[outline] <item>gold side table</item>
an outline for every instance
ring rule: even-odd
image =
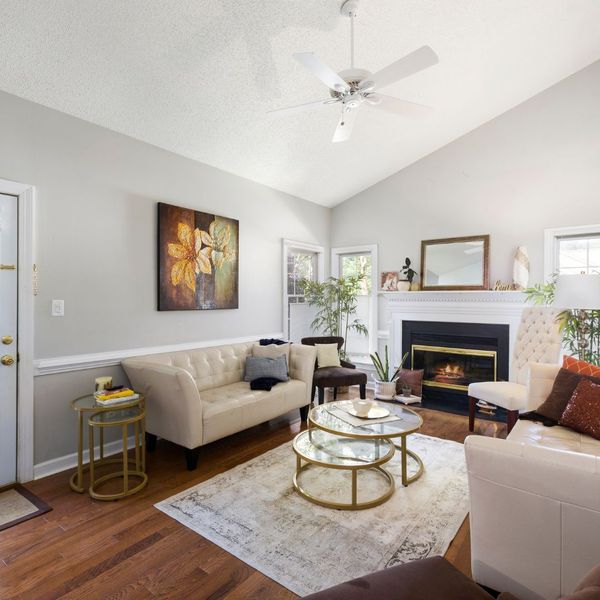
[[[131,408],[124,409],[120,407],[113,407],[113,410],[95,413],[88,419],[90,456],[89,469],[90,482],[89,491],[90,497],[99,500],[114,500],[126,497],[136,493],[145,487],[148,480],[145,470],[145,409],[139,405]],[[121,427],[122,433],[122,469],[102,476],[95,480],[94,439],[94,430],[98,429],[101,436],[105,427]],[[105,494],[97,491],[98,487],[107,481],[116,478],[123,478],[123,489],[119,492]],[[135,464],[134,469],[130,469],[128,454],[128,429],[131,424],[134,430],[134,442]],[[140,480],[136,485],[132,485],[131,478]]]
[[[97,413],[103,411],[114,411],[139,406],[144,407],[144,395],[139,393],[139,397],[129,402],[124,402],[117,405],[107,406],[98,405],[93,394],[88,394],[71,401],[71,407],[78,413],[78,448],[77,452],[78,462],[77,469],[72,475],[69,482],[72,490],[78,493],[83,493],[86,489],[84,483],[84,474],[89,470],[89,463],[84,466],[83,459],[83,441],[84,419],[85,413]],[[120,463],[122,459],[104,458],[104,434],[103,429],[100,429],[99,442],[100,460],[95,462],[96,466],[103,464]]]

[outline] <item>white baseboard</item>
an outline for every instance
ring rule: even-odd
[[[73,469],[77,467],[77,453],[73,453],[64,456],[55,458],[38,464],[34,465],[34,479],[38,479],[69,469]],[[110,456],[122,452],[122,440],[120,439],[112,442],[104,443],[104,456]],[[87,463],[89,459],[89,452],[86,448],[83,453],[83,462]],[[128,437],[128,448],[134,447],[134,436]],[[99,447],[95,446],[95,456],[99,457]]]
[[[218,339],[150,347],[117,350],[98,353],[82,354],[38,359],[34,361],[34,377],[73,371],[119,365],[124,359],[136,356],[142,356],[216,346],[250,342],[265,338],[282,338],[284,333],[279,332],[233,338]]]

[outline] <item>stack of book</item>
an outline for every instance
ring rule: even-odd
[[[121,389],[107,390],[102,390],[94,393],[97,404],[104,406],[114,405],[133,401],[139,397],[139,395],[129,388],[119,388]]]

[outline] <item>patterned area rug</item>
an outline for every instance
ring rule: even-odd
[[[426,469],[421,478],[404,489],[400,482],[400,451],[385,467],[396,477],[396,491],[387,502],[375,508],[358,511],[344,511],[320,507],[300,497],[292,487],[292,477],[295,470],[295,457],[290,442],[159,503],[156,507],[297,594],[302,596],[386,567],[434,555],[444,554],[468,512],[468,497],[465,458],[462,444],[413,433],[408,439],[408,446],[422,458]],[[335,477],[347,477],[345,472],[321,469],[302,482],[316,491],[320,481],[323,493],[330,493],[335,488],[349,494],[349,480],[331,481]],[[359,487],[367,496],[377,492],[372,487],[381,484],[381,478],[359,474]],[[409,458],[409,473],[417,464]]]

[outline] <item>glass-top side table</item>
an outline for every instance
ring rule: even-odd
[[[145,429],[144,425],[145,411],[142,406],[136,406],[129,408],[119,408],[95,413],[88,418],[90,455],[89,470],[90,483],[89,490],[89,496],[97,500],[115,500],[129,496],[139,491],[146,486],[148,478],[145,472]],[[96,479],[95,475],[94,444],[94,430],[98,429],[100,433],[107,427],[120,427],[122,435],[122,469],[108,473]],[[112,479],[123,479],[122,491],[110,493],[99,492],[98,487]],[[134,468],[130,468],[130,461],[128,457],[128,427],[133,426],[134,434],[134,451],[135,455]],[[132,478],[139,480],[136,486],[131,483]],[[113,461],[119,462],[118,458]]]
[[[78,426],[77,469],[72,475],[69,482],[72,490],[78,493],[82,493],[85,491],[84,482],[84,474],[89,468],[89,464],[84,466],[83,459],[83,443],[84,417],[86,413],[110,412],[119,411],[137,406],[144,407],[144,395],[139,393],[139,397],[133,400],[109,406],[98,405],[93,394],[89,394],[76,398],[70,402],[71,406],[78,414]],[[112,463],[120,463],[121,459],[104,458],[104,431],[101,427],[99,434],[99,442],[100,460],[96,461],[96,465]]]

